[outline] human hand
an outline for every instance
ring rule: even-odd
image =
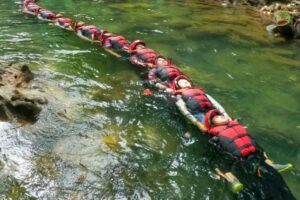
[[[150,63],[147,63],[147,67],[152,68],[154,67],[154,64]]]
[[[164,85],[158,82],[158,83],[155,84],[155,88],[156,87],[160,89],[164,89],[168,88]]]
[[[167,93],[173,93],[173,90],[170,88],[166,88],[165,91]]]
[[[205,125],[198,121],[197,120],[196,125],[202,132],[207,132],[208,130]]]

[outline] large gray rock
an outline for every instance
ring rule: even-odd
[[[9,64],[0,61],[0,120],[11,120],[13,119],[29,121],[34,121],[42,109],[41,105],[46,104],[47,100],[39,91],[31,87],[31,83],[35,75],[32,73],[27,65]]]

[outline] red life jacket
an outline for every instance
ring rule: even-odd
[[[75,25],[74,30],[76,32],[82,29],[83,26],[79,25]]]
[[[36,3],[35,0],[24,0],[23,5],[24,6],[26,7],[30,4],[35,4]]]
[[[89,30],[87,31],[93,34],[100,34],[101,33],[99,29],[95,26],[91,25],[87,25],[89,26],[83,26],[82,29],[85,30]]]
[[[156,55],[155,51],[149,48],[144,48],[142,49],[134,50],[135,53],[134,53],[137,58],[142,62],[146,63],[150,63],[154,64],[155,59],[157,55]]]
[[[244,157],[252,153],[255,153],[256,149],[254,145],[252,140],[247,133],[246,129],[236,121],[230,121],[229,123],[225,125],[221,125],[213,127],[208,130],[209,133],[214,135],[217,136],[217,143],[225,150],[235,156],[242,157]]]
[[[60,25],[64,25],[71,26],[72,24],[72,20],[69,18],[58,18],[57,21]]]
[[[201,112],[205,112],[205,113],[209,110],[213,109],[212,103],[210,102],[202,88],[192,88],[194,87],[186,89],[176,91],[175,94],[181,94],[183,99],[184,100],[189,111],[193,114],[195,114]]]
[[[39,13],[42,8],[39,6],[33,3],[31,3],[27,6],[27,10],[35,14],[35,15],[39,14]]]
[[[54,20],[56,17],[54,13],[50,11],[46,10],[41,10],[43,11],[40,11],[39,15],[43,18],[45,19]]]
[[[122,36],[112,36],[108,38],[111,41],[112,49],[121,49],[125,46],[128,46],[128,43],[126,39]]]
[[[92,34],[94,34],[98,36],[101,32],[96,26],[90,25],[85,25],[81,26],[75,26],[75,31],[82,30],[82,31],[86,31]]]
[[[165,66],[159,66],[155,69],[155,73],[157,77],[158,78],[163,82],[168,82],[166,83],[171,84],[175,78],[183,74],[176,66],[172,65],[169,65]]]

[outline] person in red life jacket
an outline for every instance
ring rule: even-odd
[[[36,3],[36,1],[34,0],[21,0],[22,5],[24,6],[28,6],[28,4],[32,3]]]
[[[219,110],[214,109],[207,112],[205,116],[205,125],[207,129],[207,132],[213,136],[211,140],[231,155],[238,158],[245,158],[250,155],[255,154],[257,148],[254,142],[248,134],[247,130],[241,124],[235,120],[231,120],[228,116],[224,116]],[[292,169],[293,167],[292,163],[284,164],[276,164],[271,160],[268,157],[264,151],[265,164],[266,163],[271,166],[279,172],[281,172]]]
[[[177,67],[171,64],[170,60],[168,60],[164,57],[160,55],[156,57],[154,65],[155,67],[150,70],[148,74],[148,79],[151,85],[155,85],[158,88],[170,93],[173,92],[174,88],[174,79],[179,76],[184,75]]]
[[[69,18],[58,17],[55,21],[54,24],[55,25],[60,27],[61,28],[68,30],[73,30],[72,25],[73,27],[73,23],[71,19]]]
[[[36,2],[31,1],[27,1],[29,2],[24,3],[23,8],[23,12],[29,14],[34,15],[38,15],[39,13],[42,9],[41,7],[36,4],[34,3]]]
[[[205,116],[205,124],[207,131],[213,137],[209,140],[219,147],[226,153],[232,156],[241,162],[248,161],[247,164],[253,157],[257,156],[259,157],[260,152],[257,146],[249,135],[246,129],[240,123],[225,116],[217,110],[214,109],[207,112]],[[218,175],[226,179],[232,186],[232,192],[237,193],[244,188],[243,186],[233,173],[227,170],[223,172],[218,168],[216,168],[217,175]],[[293,168],[293,165],[289,163],[284,165],[276,164],[267,157],[264,152],[264,162],[268,165],[272,167],[279,172],[287,171]],[[261,177],[261,173],[260,168],[257,168],[257,173],[258,177]]]
[[[145,47],[145,43],[143,41],[139,40],[135,40],[135,41],[131,43],[127,51],[133,55],[129,59],[132,64],[144,67],[145,68],[149,68],[153,67],[154,62],[157,55],[154,50]]]
[[[99,39],[102,43],[102,44],[105,48],[110,49],[117,51],[119,51],[119,50],[127,52],[129,47],[128,42],[125,38],[125,37],[118,35],[116,35],[107,31],[105,31],[100,35]]]
[[[192,86],[191,81],[185,76],[179,76],[174,79],[174,87],[175,91],[174,93],[176,97],[177,101],[176,100],[176,105],[182,114],[195,125],[203,132],[208,131],[204,123],[204,117],[206,113],[210,110],[214,109],[218,109],[222,113],[229,118],[230,118],[223,107],[214,99],[209,95],[201,88]]]
[[[122,56],[119,54],[115,52],[117,51],[121,51],[128,52],[128,46],[129,48],[128,41],[122,36],[116,35],[107,31],[103,31],[98,37],[98,39],[101,43],[100,46],[105,48],[104,49],[104,50],[113,55],[117,57],[117,58],[121,58]]]
[[[62,17],[62,15],[58,13],[59,14],[56,14],[51,11],[43,9],[42,8],[37,16],[38,18],[39,19],[43,21],[46,21],[51,22],[56,20],[57,18]]]
[[[97,40],[102,32],[102,31],[95,26],[93,25],[85,25],[85,23],[81,21],[79,21],[74,25],[74,29],[73,29],[78,36],[83,39],[92,42],[101,42]]]
[[[227,152],[236,157],[246,157],[256,152],[256,148],[254,143],[248,134],[246,129],[238,122],[234,120],[230,120],[227,116],[222,115],[218,110],[214,109],[207,112],[205,116],[205,124],[208,133],[214,136],[212,141],[219,145],[223,149]]]

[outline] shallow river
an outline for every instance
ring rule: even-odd
[[[145,88],[141,71],[126,61],[117,60],[95,45],[81,40],[73,34],[39,21],[35,18],[21,12],[19,2],[0,0],[0,60],[25,63],[32,67],[37,81],[44,85],[44,91],[48,97],[49,103],[43,110],[35,124],[22,126],[16,122],[0,122],[0,159],[3,166],[0,182],[0,199],[183,199],[243,199],[243,196],[233,195],[225,182],[214,175],[214,167],[210,162],[211,153],[205,136],[201,134],[181,117],[175,108],[161,95],[143,96],[142,93]],[[264,29],[265,23],[254,10],[243,8],[225,8],[217,3],[194,0],[183,1],[159,0],[154,1],[58,0],[41,0],[39,4],[53,11],[61,11],[71,18],[87,22],[125,36],[130,40],[138,38],[144,39],[148,46],[169,57],[185,72],[190,75],[195,84],[202,87],[223,105],[231,116],[238,118],[247,126],[250,133],[265,150],[272,159],[280,163],[292,162],[296,167],[292,172],[283,174],[284,179],[296,197],[300,200],[300,80],[300,41],[286,41],[269,36]],[[187,131],[191,132],[195,142],[187,147],[180,138]]]

